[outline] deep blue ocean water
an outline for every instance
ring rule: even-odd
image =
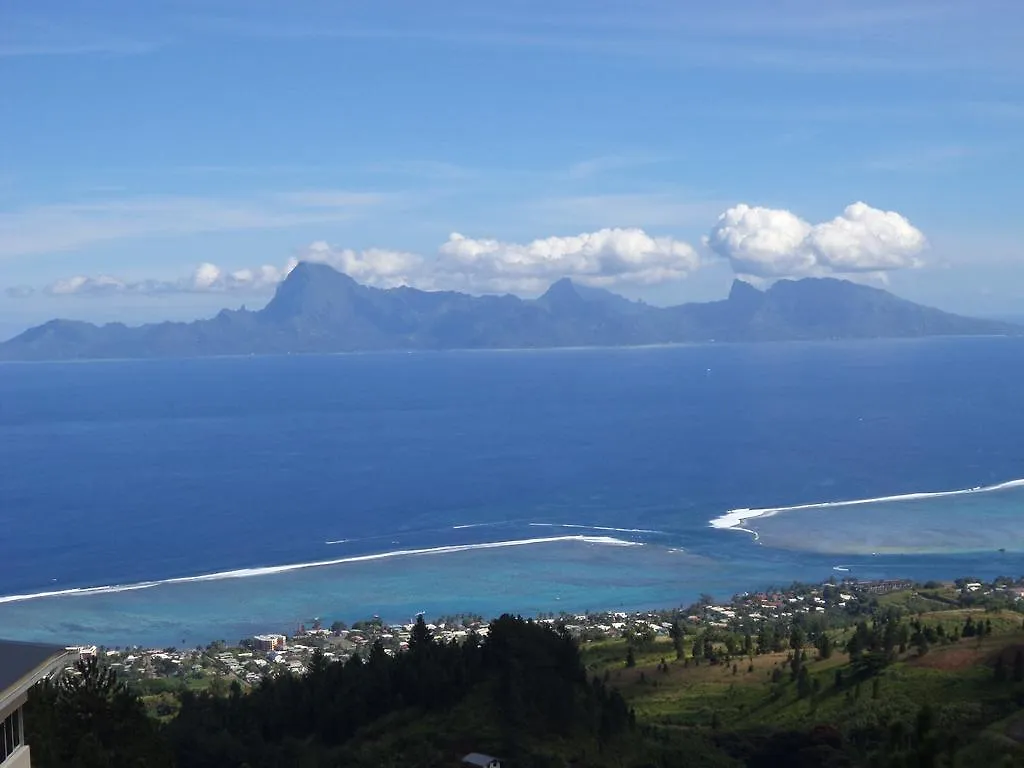
[[[780,514],[750,523],[763,537],[710,527],[709,521],[737,508],[762,508],[978,487],[1024,477],[1024,340],[973,337],[969,339],[697,346],[629,349],[347,355],[0,365],[0,636],[63,642],[172,643],[236,638],[256,630],[288,629],[313,617],[406,619],[415,613],[577,610],[681,604],[706,591],[724,597],[736,591],[834,575],[940,577],[1024,572],[1024,489]],[[439,549],[435,552],[351,561],[364,556]],[[339,560],[350,561],[297,569],[277,567]],[[530,541],[547,541],[489,548],[473,545]],[[66,590],[115,586],[85,594]]]

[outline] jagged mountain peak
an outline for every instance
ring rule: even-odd
[[[782,280],[763,291],[739,279],[733,283],[727,300],[662,308],[631,301],[607,290],[579,284],[568,278],[558,279],[540,299],[526,300],[513,296],[477,297],[451,292],[426,292],[411,288],[387,291],[365,286],[325,264],[304,262],[295,267],[263,310],[222,313],[213,319],[184,323],[163,323],[134,327],[55,321],[31,329],[0,345],[0,359],[23,360],[131,357],[171,357],[219,354],[254,354],[401,349],[502,348],[629,345],[674,342],[899,337],[939,335],[1022,334],[1024,329],[1007,323],[959,317],[901,299],[885,291],[836,279]]]

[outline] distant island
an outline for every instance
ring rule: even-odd
[[[562,278],[535,300],[508,295],[475,296],[454,292],[431,292],[405,287],[384,290],[366,286],[324,264],[304,262],[295,267],[263,310],[223,310],[213,318],[186,323],[165,322],[132,327],[117,322],[101,326],[78,321],[54,320],[28,330],[0,346],[0,360],[52,360],[318,353],[382,350],[427,350],[623,346],[714,341],[729,342],[1022,334],[1024,327],[1009,322],[962,317],[901,299],[883,290],[829,277],[780,281],[763,291],[736,279],[726,300],[658,308]]]

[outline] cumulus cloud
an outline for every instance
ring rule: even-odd
[[[77,276],[66,279],[59,280],[47,286],[46,293],[58,296],[84,293],[95,294],[102,294],[122,292],[126,288],[126,284],[110,276],[102,275],[97,277]]]
[[[438,283],[497,290],[532,291],[541,289],[557,278],[567,276],[586,284],[603,286],[626,283],[651,285],[680,279],[700,266],[699,255],[688,243],[668,237],[653,237],[639,228],[607,229],[566,237],[550,237],[523,244],[507,243],[491,239],[474,239],[455,232],[439,249],[435,265],[435,279]]]
[[[317,241],[306,247],[300,254],[300,260],[321,262],[326,263],[347,274],[359,282],[377,287],[388,288],[404,285],[418,284],[423,273],[424,261],[422,257],[413,253],[376,248],[360,251],[334,247],[323,241]]]
[[[878,273],[919,266],[918,254],[926,247],[926,236],[899,213],[874,209],[861,201],[846,207],[842,214],[829,221],[813,225],[788,211],[741,204],[727,210],[721,215],[705,241],[714,252],[729,261],[734,272],[741,275],[766,278],[835,274]]]
[[[688,243],[668,237],[654,237],[639,229],[606,229],[567,237],[557,236],[521,243],[472,238],[453,232],[431,257],[403,251],[374,248],[358,251],[317,241],[302,249],[282,268],[270,266],[229,271],[209,262],[198,265],[189,277],[173,281],[159,280],[128,281],[106,276],[93,277],[77,276],[53,283],[44,290],[51,295],[104,295],[122,293],[155,294],[177,292],[264,292],[285,278],[299,260],[327,263],[364,284],[385,288],[407,285],[428,289],[455,289],[471,291],[536,293],[544,290],[555,280],[567,276],[589,285],[608,286],[624,283],[648,285],[681,279],[700,266],[700,257]]]

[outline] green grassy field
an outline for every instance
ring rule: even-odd
[[[1016,652],[1024,649],[1024,633],[1019,612],[964,609],[935,610],[935,601],[889,594],[887,602],[913,612],[915,618],[932,625],[942,624],[950,633],[971,616],[974,622],[991,620],[992,634],[933,645],[921,656],[915,648],[899,655],[876,676],[858,681],[848,655],[838,650],[828,659],[819,659],[815,648],[805,648],[811,693],[801,697],[790,670],[790,652],[738,657],[727,664],[678,660],[669,640],[659,640],[650,649],[635,652],[636,666],[627,669],[625,640],[607,640],[586,645],[583,651],[588,670],[621,690],[635,711],[639,722],[652,731],[702,729],[715,733],[764,732],[789,729],[807,730],[817,725],[833,727],[855,737],[859,730],[912,729],[925,703],[936,720],[936,732],[957,733],[940,765],[1024,765],[1024,681],[1014,682],[1012,672]],[[996,680],[995,663],[1002,654],[1006,679]],[[853,630],[832,632],[838,648]]]

